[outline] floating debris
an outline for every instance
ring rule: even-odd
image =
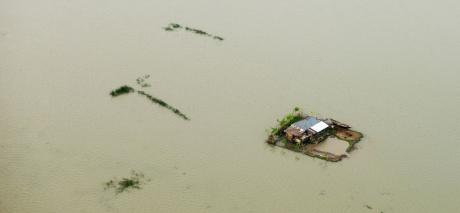
[[[112,91],[111,92],[110,94],[112,97],[116,97],[120,95],[127,94],[131,93],[135,91],[133,88],[126,85],[125,85],[123,86],[122,86]]]
[[[146,82],[145,81],[151,76],[149,75],[145,75],[145,76],[137,78],[136,81],[138,85],[144,88],[147,87],[151,87],[151,84],[150,84]]]
[[[186,31],[205,36],[209,37],[216,40],[222,41],[225,39],[219,36],[213,35],[202,30],[197,29],[186,26],[184,27],[179,24],[173,23],[171,23],[167,26],[162,28],[166,31],[178,31],[179,29],[183,29]]]
[[[345,154],[332,153],[332,151],[325,151],[320,149],[321,145],[327,138],[334,137],[348,143],[348,145],[345,151],[347,153],[351,151],[356,143],[360,141],[363,136],[362,133],[350,129],[350,126],[337,121],[333,119],[320,119],[316,117],[304,114],[297,106],[293,111],[280,120],[278,120],[278,126],[271,129],[267,142],[272,145],[283,147],[287,149],[303,153],[310,156],[334,162],[339,161],[348,156]],[[331,141],[328,143],[336,146],[341,145],[337,142]]]
[[[144,96],[154,103],[155,103],[170,110],[171,111],[185,120],[190,120],[188,117],[179,110],[176,108],[172,106],[160,99],[156,98],[151,95],[146,93],[143,91],[137,91],[138,93],[139,94]]]
[[[134,189],[141,189],[141,185],[144,185],[145,183],[150,181],[150,179],[146,179],[143,173],[139,172],[137,172],[133,170],[132,172],[131,170],[131,176],[128,178],[122,178],[120,181],[117,177],[105,183],[105,190],[114,189],[116,194],[117,194]]]

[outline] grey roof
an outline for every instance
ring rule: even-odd
[[[309,117],[305,119],[294,123],[291,126],[302,129],[304,131],[308,129],[314,125],[320,122],[319,120],[314,117]]]

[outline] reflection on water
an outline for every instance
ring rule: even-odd
[[[71,1],[19,1],[3,0],[0,9],[0,166],[0,212],[322,212],[456,212],[460,207],[456,199],[460,194],[458,158],[459,140],[457,122],[460,118],[459,56],[458,2],[400,1],[365,2],[359,1],[219,1],[147,1],[139,2]],[[367,135],[352,156],[339,163],[329,163],[266,145],[266,129],[294,106],[346,121]],[[131,94],[112,99],[107,92],[146,72],[150,74],[148,91],[187,111],[193,120],[185,122]],[[143,171],[152,180],[137,190],[117,196],[100,186],[111,177],[126,177],[126,171]],[[225,36],[225,42],[215,42],[185,33],[168,33],[161,28],[172,20]]]

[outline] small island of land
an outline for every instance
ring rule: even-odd
[[[267,140],[268,144],[282,147],[294,151],[303,153],[309,156],[319,158],[327,161],[336,162],[341,160],[346,157],[349,152],[353,150],[355,144],[359,142],[363,136],[362,133],[352,130],[350,126],[333,119],[322,119],[312,116],[304,114],[299,108],[295,108],[294,111],[285,116],[284,118],[278,121],[278,126],[273,128],[272,128]]]

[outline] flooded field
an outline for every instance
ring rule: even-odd
[[[356,1],[181,1],[24,1],[0,0],[0,195],[0,213],[101,212],[329,212],[359,213],[364,212],[457,212],[460,207],[460,167],[458,163],[460,159],[460,61],[460,3],[456,1],[386,1],[374,2]],[[327,162],[266,144],[267,131],[280,117],[297,106],[314,115],[331,117],[351,125],[365,135],[349,157],[338,163]],[[112,98],[110,91],[128,84],[138,91]],[[163,28],[172,22],[191,27],[172,33]],[[171,108],[163,107],[154,96],[162,99]],[[139,75],[148,77],[139,85]],[[180,109],[185,117],[180,116],[173,109]]]

